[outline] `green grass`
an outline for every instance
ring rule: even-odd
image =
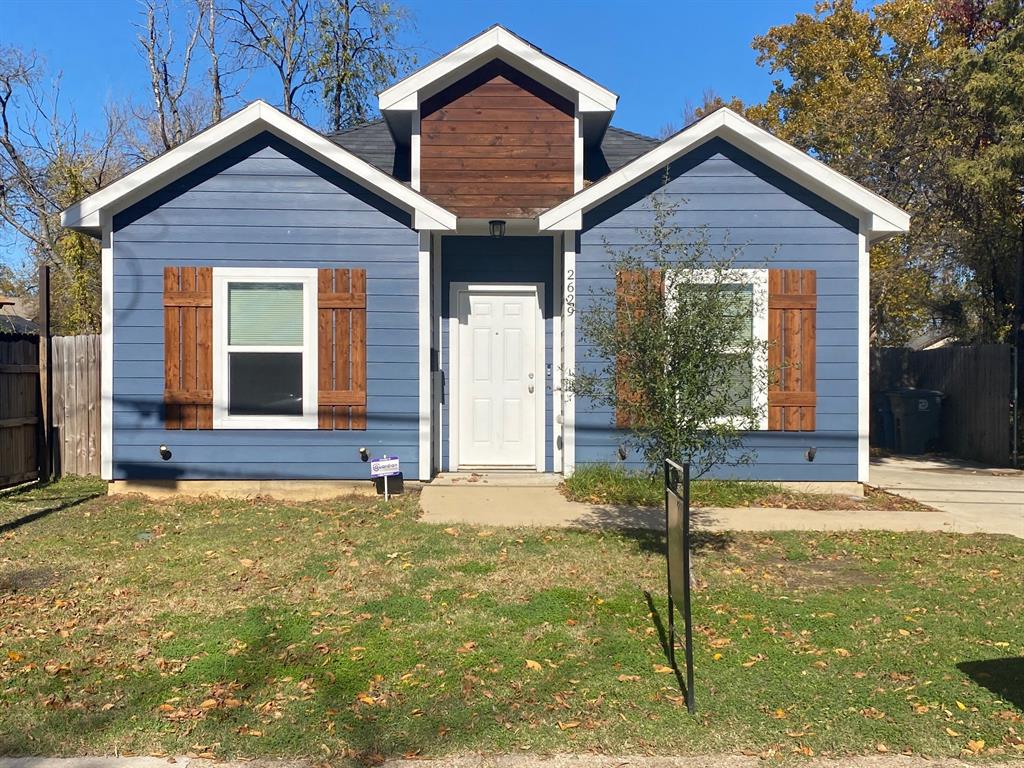
[[[862,499],[841,495],[802,493],[769,482],[702,479],[691,482],[691,499],[694,506],[713,507],[732,507],[759,506],[841,510],[874,509],[892,510],[901,509],[928,509],[914,501],[870,488]],[[578,467],[573,475],[565,480],[562,486],[563,492],[570,500],[588,503],[635,506],[662,506],[664,502],[663,480],[660,475],[630,471],[616,466],[601,464]]]
[[[597,503],[650,506],[661,506],[664,502],[663,478],[645,473],[628,471],[611,465],[586,465],[576,469],[575,473],[565,481],[565,490],[570,499]],[[754,504],[765,497],[784,493],[780,486],[764,482],[748,482],[713,480],[698,480],[691,483],[691,496],[694,504],[705,506],[732,507]]]
[[[1007,537],[872,533],[704,534],[693,556],[697,716],[687,715],[658,636],[665,619],[663,541],[655,534],[429,526],[417,521],[414,496],[388,504],[363,498],[301,504],[183,499],[164,502],[104,497],[78,502],[0,533],[0,754],[194,753],[225,757],[307,757],[333,761],[474,751],[537,752],[829,754],[892,752],[955,756],[969,745],[991,758],[1022,754],[1024,541]],[[98,487],[78,482],[0,497],[0,526],[86,497]]]

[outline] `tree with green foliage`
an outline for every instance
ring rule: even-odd
[[[748,117],[908,210],[913,217],[913,232],[873,246],[871,319],[873,335],[877,343],[898,344],[939,322],[965,340],[1005,340],[1014,306],[1006,277],[1018,235],[1019,199],[1003,177],[991,174],[992,184],[979,183],[993,163],[1001,164],[1013,151],[1014,126],[1021,126],[1023,102],[1014,91],[1014,63],[1020,51],[1021,0],[889,0],[862,11],[850,0],[819,1],[813,14],[798,14],[793,23],[775,27],[753,41],[761,63],[780,76],[766,102],[748,109]],[[995,93],[1004,95],[999,109],[986,106]]]
[[[58,216],[63,209],[117,177],[124,169],[118,148],[121,127],[112,116],[103,135],[95,138],[79,131],[73,113],[62,114],[59,81],[48,78],[40,60],[33,54],[9,47],[0,49],[0,226],[26,244],[27,258],[19,270],[9,264],[4,273],[16,285],[18,294],[34,293],[36,266],[52,266],[52,317],[55,331],[64,335],[99,331],[100,315],[100,248],[93,238],[61,228]]]
[[[744,446],[743,432],[756,427],[768,407],[759,394],[768,391],[767,343],[754,337],[752,321],[768,297],[745,286],[733,269],[741,250],[712,247],[706,230],[681,230],[673,221],[676,208],[659,196],[653,197],[654,225],[637,229],[637,245],[608,253],[617,288],[600,289],[580,302],[579,326],[582,344],[592,350],[590,359],[579,360],[576,370],[567,375],[566,391],[614,409],[619,423],[628,425],[626,444],[638,450],[652,472],[667,458],[690,463],[695,478],[717,466],[746,464],[754,460],[754,452]]]

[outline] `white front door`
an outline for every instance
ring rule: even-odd
[[[538,286],[456,286],[458,333],[455,372],[458,383],[455,406],[458,410],[456,459],[459,467],[507,467],[536,468],[538,460],[538,429],[542,432],[543,404],[543,358],[537,359],[543,351],[543,341],[537,335],[543,331]]]

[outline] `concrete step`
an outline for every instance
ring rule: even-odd
[[[489,470],[483,471],[444,472],[437,475],[429,484],[433,487],[462,486],[517,487],[554,487],[560,484],[563,479],[562,474],[518,471]]]

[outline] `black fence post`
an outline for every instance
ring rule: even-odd
[[[53,475],[53,425],[52,420],[53,408],[51,318],[50,295],[50,268],[46,265],[41,265],[38,272],[38,321],[39,327],[38,362],[41,407],[38,452],[39,479],[43,482],[49,482]]]

